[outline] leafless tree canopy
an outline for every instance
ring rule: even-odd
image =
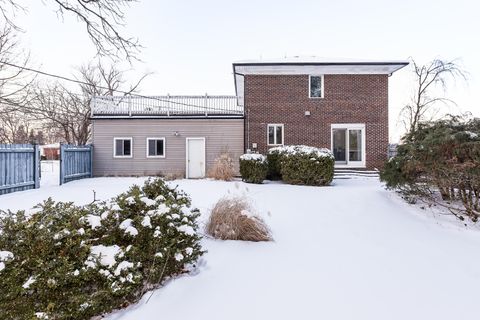
[[[76,18],[79,22],[83,23],[90,38],[96,48],[98,55],[102,56],[115,57],[123,56],[129,60],[136,59],[140,46],[137,39],[124,36],[121,30],[124,26],[125,16],[125,9],[137,0],[44,0],[45,4],[50,4],[56,11],[59,18],[72,17]],[[28,9],[22,5],[20,0],[0,0],[0,13],[12,28],[21,29],[14,21],[14,16],[20,11],[25,11]]]
[[[445,97],[436,96],[433,91],[438,88],[445,92],[450,81],[454,80],[458,78],[466,79],[466,72],[458,65],[456,61],[447,61],[436,59],[425,65],[420,65],[412,61],[416,81],[414,93],[409,104],[402,108],[401,113],[401,117],[404,122],[407,132],[413,132],[421,121],[425,121],[434,120],[440,114],[440,105],[454,104],[453,101]]]
[[[90,116],[90,103],[93,96],[111,95],[115,94],[117,90],[125,91],[125,95],[130,94],[137,90],[143,80],[148,74],[143,75],[138,81],[126,89],[126,84],[123,78],[125,72],[114,65],[107,67],[100,63],[84,65],[78,68],[77,80],[83,83],[76,88],[65,87],[61,82],[47,83],[38,83],[34,92],[32,100],[21,109],[26,116],[33,117],[43,125],[43,131],[47,132],[49,136],[54,136],[62,142],[82,145],[88,143],[91,135]]]
[[[33,80],[33,77],[21,68],[12,68],[7,64],[15,64],[23,67],[27,65],[29,61],[29,55],[20,49],[15,32],[10,26],[6,25],[0,31],[0,111],[14,109],[19,105],[24,104],[27,100],[29,87]]]

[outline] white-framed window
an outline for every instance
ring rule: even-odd
[[[324,98],[324,76],[322,75],[310,75],[309,78],[309,97],[312,98]]]
[[[113,144],[113,157],[116,158],[131,158],[133,155],[133,141],[132,137],[114,137]]]
[[[267,127],[267,143],[269,146],[282,145],[284,144],[284,125],[282,124],[268,124]]]
[[[160,137],[150,137],[146,139],[146,154],[147,158],[165,158],[165,139],[164,137],[158,138]]]

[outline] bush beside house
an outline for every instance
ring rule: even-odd
[[[134,186],[128,191],[107,202],[97,203],[84,206],[76,206],[71,203],[54,202],[50,198],[33,211],[3,212],[0,217],[0,310],[4,319],[88,319],[128,305],[139,300],[145,291],[157,287],[166,279],[188,271],[203,253],[197,229],[198,210],[190,208],[190,200],[183,192],[169,188],[162,179],[148,180],[143,187]]]
[[[268,170],[268,166],[267,161],[265,156],[260,154],[245,154],[240,157],[240,172],[243,181],[250,183],[254,183],[258,184],[262,183],[265,179],[267,175]]]
[[[323,148],[317,148],[305,146],[285,146],[281,153],[281,173],[283,181],[290,184],[321,186],[329,185],[333,179],[334,171],[334,157],[330,150]]]
[[[277,180],[282,179],[285,183],[293,184],[319,186],[329,185],[333,179],[335,162],[334,157],[330,150],[323,148],[318,148],[300,145],[293,146],[283,146],[271,148],[268,152],[266,158],[262,155],[258,154],[246,154],[241,157],[240,162],[240,168],[243,180],[247,182],[252,182],[251,176],[255,176],[255,183],[261,183],[263,180],[263,170],[261,174],[251,174],[255,172],[253,168],[259,167],[259,162],[262,162],[262,168],[267,168],[266,176],[272,180]],[[244,164],[244,169],[242,174],[242,160]]]

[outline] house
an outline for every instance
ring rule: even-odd
[[[292,58],[272,61],[242,61],[233,63],[236,96],[154,96],[96,97],[92,103],[93,142],[94,148],[94,175],[145,175],[172,174],[193,178],[204,177],[218,155],[228,151],[235,160],[246,151],[265,153],[271,147],[286,144],[302,144],[329,148],[334,152],[337,168],[378,169],[388,157],[388,78],[394,72],[407,65],[407,61],[346,61],[311,58]]]
[[[342,167],[368,169],[380,168],[387,158],[388,144],[388,78],[394,72],[407,65],[408,61],[347,61],[312,58],[290,58],[278,60],[239,61],[233,64],[236,94],[245,110],[245,148],[264,153],[270,147],[281,145],[303,144],[312,146],[329,148],[334,153],[337,169]]]
[[[42,159],[47,160],[59,160],[60,156],[60,143],[56,143],[52,144],[40,145],[40,152]]]

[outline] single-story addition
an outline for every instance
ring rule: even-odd
[[[267,152],[268,148],[280,145],[300,144],[330,148],[335,155],[336,167],[343,168],[372,169],[381,167],[387,158],[388,150],[388,78],[394,72],[407,65],[408,61],[345,61],[310,58],[292,58],[272,61],[242,61],[233,63],[236,96],[157,96],[95,97],[92,103],[93,142],[94,148],[94,175],[164,175],[171,174],[193,178],[204,177],[220,153],[229,152],[234,160],[245,152]]]

